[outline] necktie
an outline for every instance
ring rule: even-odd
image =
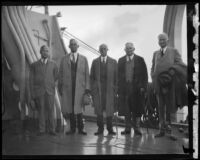
[[[103,59],[103,63],[106,63],[105,56]]]
[[[161,58],[164,54],[164,52],[162,48],[161,51]]]
[[[128,60],[130,63],[131,59],[131,56],[128,56]]]
[[[43,64],[45,64],[45,59],[43,59]]]
[[[73,61],[75,64],[75,55],[74,54],[72,55]]]

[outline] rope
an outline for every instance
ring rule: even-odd
[[[69,38],[67,39],[72,38],[73,38],[77,40],[79,43],[80,41],[80,45],[84,48],[95,54],[99,56],[100,55],[99,52],[100,51],[98,51],[92,47],[81,40],[76,37],[70,33],[66,31],[64,31],[63,34],[65,37],[63,38]]]

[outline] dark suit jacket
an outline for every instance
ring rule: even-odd
[[[46,91],[49,95],[55,95],[55,87],[56,83],[55,83],[58,78],[58,68],[55,62],[49,59],[45,65],[40,61],[42,60],[39,60],[31,64],[30,71],[30,84],[31,96],[33,99],[38,97],[44,95]]]
[[[143,58],[135,54],[133,59],[134,61],[133,76],[133,80],[132,84],[133,88],[132,89],[134,93],[135,91],[135,97],[133,97],[135,107],[139,109],[139,112],[142,112],[144,105],[143,106],[144,97],[140,96],[141,95],[140,90],[140,88],[144,88],[146,91],[148,80],[147,68],[145,62]],[[124,56],[118,60],[118,87],[119,103],[118,107],[119,113],[119,115],[125,115],[130,112],[127,104],[126,95],[126,56]],[[139,98],[139,99],[136,98],[140,97]]]

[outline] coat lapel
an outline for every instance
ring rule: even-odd
[[[99,83],[100,81],[100,63],[101,59],[100,56],[97,60],[97,67],[96,65],[97,69],[97,79]],[[97,84],[100,85],[100,84],[101,83]]]
[[[78,78],[78,74],[79,76],[78,72],[82,69],[79,68],[83,65],[81,65],[82,61],[82,57],[78,54],[77,59],[77,63],[76,76],[76,81]],[[76,82],[76,84],[77,84],[77,83]]]
[[[69,53],[66,57],[67,64],[70,70],[71,70],[71,64],[70,59],[70,55]]]
[[[125,79],[126,77],[126,55],[125,55],[122,60],[122,65],[121,63],[122,67],[122,73],[119,74],[122,74]]]
[[[107,68],[106,66],[107,74],[107,81],[109,81],[109,79],[111,71],[111,62],[110,57],[107,57]]]

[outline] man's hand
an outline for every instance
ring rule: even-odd
[[[33,111],[34,110],[36,109],[35,101],[33,100],[30,101],[30,105]]]
[[[116,112],[115,111],[114,116],[117,116],[118,118],[118,112]]]
[[[58,87],[58,91],[60,95],[61,97],[62,95],[62,88],[60,87]]]
[[[172,77],[175,73],[175,70],[172,68],[169,69],[169,73]]]
[[[144,92],[145,91],[144,88],[140,88],[140,92]]]

